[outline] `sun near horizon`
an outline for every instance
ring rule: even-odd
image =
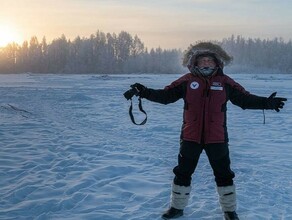
[[[14,43],[21,44],[23,39],[22,39],[21,35],[13,25],[9,24],[4,24],[0,23],[0,47],[4,47],[11,43],[16,42]]]

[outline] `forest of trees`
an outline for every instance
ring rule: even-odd
[[[40,41],[34,36],[29,41],[24,41],[22,45],[12,43],[0,49],[0,73],[21,73],[25,72],[40,73],[86,73],[109,74],[136,73],[180,73],[183,71],[182,62],[183,51],[179,49],[165,50],[160,48],[148,49],[138,36],[132,36],[128,33],[123,31],[118,34],[105,33],[98,31],[87,38],[76,37],[73,41],[67,39],[65,35],[53,40],[49,45],[45,37]],[[285,42],[281,39],[276,38],[272,40],[250,39],[246,39],[240,36],[231,36],[231,37],[218,42],[226,51],[234,57],[233,64],[248,67],[276,70],[285,73],[292,73],[292,41]]]
[[[233,34],[229,39],[223,39],[222,42],[219,42],[226,51],[233,56],[233,65],[250,67],[250,69],[271,70],[270,72],[276,71],[277,72],[288,73],[292,73],[292,41],[285,42],[282,38],[275,38],[271,40],[252,39],[250,38],[246,39],[240,36],[235,37]]]

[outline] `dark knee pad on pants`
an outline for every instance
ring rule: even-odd
[[[173,171],[175,175],[174,182],[176,185],[185,186],[189,186],[191,183],[191,177],[194,172],[198,162],[202,149],[200,146],[201,145],[197,145],[193,142],[183,141],[181,143],[180,152],[178,156],[178,164],[173,170]]]
[[[230,165],[230,161],[228,145],[226,144],[218,144],[215,146],[209,146],[206,150],[207,155],[212,168],[217,186],[228,186],[233,185],[233,179],[235,176],[234,172],[231,170]]]
[[[234,172],[231,170],[230,165],[230,160],[229,155],[226,155],[226,156],[216,161],[214,161],[212,162],[216,168],[213,169],[215,179],[217,186],[228,186],[233,185],[233,179],[235,176]]]
[[[176,185],[185,186],[190,186],[191,182],[191,177],[195,168],[195,167],[193,164],[193,160],[189,158],[184,157],[181,155],[179,155],[178,162],[179,163],[173,170],[173,171],[175,175],[174,182]]]

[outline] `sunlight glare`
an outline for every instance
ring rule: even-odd
[[[0,47],[4,47],[8,44],[13,42],[18,43],[20,43],[21,42],[21,38],[19,33],[17,32],[15,28],[9,25],[1,24],[0,25]]]

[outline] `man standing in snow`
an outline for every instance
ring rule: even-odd
[[[288,99],[275,97],[275,92],[268,98],[254,95],[248,92],[239,84],[223,73],[223,67],[230,62],[232,58],[218,45],[208,42],[202,42],[195,45],[191,45],[185,54],[183,64],[188,67],[190,73],[184,75],[163,89],[150,89],[138,83],[131,86],[137,91],[136,95],[154,102],[165,104],[172,103],[182,98],[184,102],[183,124],[181,133],[180,150],[178,156],[178,164],[173,170],[175,176],[172,184],[171,201],[170,207],[162,216],[163,219],[170,219],[177,218],[183,215],[183,210],[187,205],[191,190],[191,177],[195,170],[201,153],[205,150],[214,174],[221,207],[226,220],[234,220],[239,219],[236,210],[236,193],[235,186],[233,182],[234,174],[230,167],[230,161],[228,145],[228,138],[226,122],[227,100],[244,109],[273,109],[278,112],[284,106],[284,102]]]

